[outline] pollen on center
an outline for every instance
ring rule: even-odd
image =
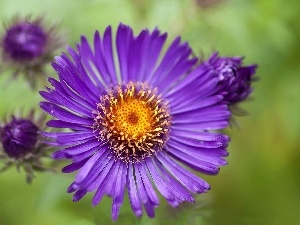
[[[105,95],[100,97],[100,101],[97,105],[97,110],[95,113],[93,128],[96,136],[101,142],[107,144],[116,158],[120,159],[126,163],[132,163],[139,162],[145,158],[155,154],[163,148],[168,138],[171,117],[168,108],[167,103],[163,101],[157,93],[157,89],[151,89],[146,83],[135,83],[131,82],[125,85],[119,85],[111,90]]]
[[[150,107],[146,105],[144,101],[139,100],[135,99],[130,99],[127,101],[120,102],[114,107],[116,108],[112,111],[112,115],[114,115],[115,127],[118,132],[123,136],[130,138],[131,139],[143,137],[147,132],[151,131],[153,122],[152,115],[153,113]]]

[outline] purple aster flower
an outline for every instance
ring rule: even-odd
[[[253,89],[251,85],[252,85],[252,81],[257,80],[254,76],[256,71],[257,65],[255,64],[244,66],[242,65],[243,61],[243,57],[219,57],[216,51],[209,59],[207,62],[212,68],[215,72],[215,76],[219,78],[220,93],[224,92],[223,93],[224,97],[224,101],[228,102],[231,106],[232,105],[236,104],[244,100],[249,96]]]
[[[196,67],[197,58],[191,58],[191,49],[187,43],[181,43],[179,36],[175,39],[163,55],[162,50],[167,37],[166,33],[162,34],[156,29],[151,32],[145,29],[135,37],[131,28],[122,24],[118,27],[114,45],[111,27],[107,27],[103,35],[95,33],[93,44],[89,44],[85,36],[81,36],[81,43],[77,45],[77,50],[67,47],[69,56],[64,53],[52,64],[58,75],[59,79],[48,78],[53,87],[39,93],[48,101],[40,102],[40,107],[55,118],[47,123],[48,127],[70,129],[63,132],[45,132],[44,135],[52,140],[54,145],[63,148],[52,155],[56,159],[69,159],[73,162],[62,170],[67,173],[79,170],[75,179],[68,189],[68,192],[75,192],[73,201],[78,201],[88,192],[96,192],[92,201],[93,206],[97,205],[105,194],[112,198],[112,218],[116,221],[127,188],[130,203],[134,214],[139,217],[143,212],[142,205],[150,218],[155,216],[154,208],[160,204],[156,188],[172,207],[177,207],[182,201],[195,202],[192,193],[203,193],[210,189],[209,184],[185,167],[189,167],[196,171],[208,174],[217,174],[220,166],[227,164],[224,159],[228,154],[226,150],[229,141],[228,137],[214,131],[227,127],[230,113],[219,92],[218,79],[205,63]]]
[[[11,166],[15,164],[18,169],[23,166],[27,176],[27,182],[31,182],[34,176],[33,171],[36,170],[46,170],[41,161],[41,157],[46,156],[46,151],[48,148],[47,144],[42,143],[41,137],[39,133],[44,126],[45,120],[45,115],[35,116],[33,109],[27,117],[19,117],[12,115],[10,119],[3,121],[0,125],[0,158],[4,161],[5,165],[0,171],[1,172],[7,169]],[[2,148],[3,153],[1,153]]]
[[[2,52],[2,56],[3,66],[12,69],[15,76],[20,73],[24,73],[28,81],[33,88],[35,85],[35,79],[46,73],[44,70],[45,65],[51,61],[54,56],[54,51],[64,46],[65,41],[64,41],[62,36],[58,34],[58,30],[56,25],[50,26],[46,26],[45,20],[41,17],[34,19],[30,17],[20,18],[22,17],[14,17],[12,23],[6,27],[6,30],[2,36],[0,41],[0,45]]]

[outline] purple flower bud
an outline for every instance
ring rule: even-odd
[[[25,61],[32,60],[42,55],[45,50],[46,45],[47,41],[47,36],[46,32],[39,22],[33,22],[25,21],[13,25],[7,29],[6,33],[3,40],[3,48],[6,54],[12,59],[16,61]]]
[[[12,158],[16,158],[16,159],[20,158],[24,156],[28,153],[33,151],[38,139],[38,127],[34,123],[27,119],[17,119],[14,117],[12,117],[12,120],[1,129],[1,139],[4,151]]]
[[[35,177],[34,172],[37,171],[41,172],[44,171],[54,171],[54,169],[46,167],[43,162],[43,158],[49,158],[49,150],[51,150],[50,146],[45,143],[43,138],[39,133],[45,131],[45,114],[41,113],[36,114],[35,110],[31,109],[27,116],[20,117],[16,115],[13,115],[9,117],[5,117],[0,124],[0,166],[3,162],[4,167],[0,168],[0,174],[5,171],[10,167],[15,166],[19,172],[22,168],[26,175],[26,179],[27,183],[31,183],[33,178]]]
[[[243,57],[219,57],[218,53],[214,53],[210,58],[207,63],[211,66],[215,74],[219,79],[220,93],[224,95],[224,100],[228,102],[229,104],[233,104],[238,103],[246,99],[252,91],[252,82],[254,79],[254,75],[256,71],[257,65],[255,64],[246,66],[242,66]]]
[[[43,17],[35,18],[29,17],[16,17],[6,26],[6,30],[0,38],[0,47],[2,53],[0,63],[3,70],[11,71],[14,76],[21,74],[25,76],[26,80],[32,88],[36,88],[36,80],[41,78],[44,79],[48,77],[46,73],[45,67],[50,64],[55,55],[56,51],[57,50],[65,45],[65,37],[58,30],[56,25],[49,25]]]

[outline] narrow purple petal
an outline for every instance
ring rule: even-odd
[[[120,160],[118,160],[114,163],[114,167],[112,167],[111,175],[108,180],[105,188],[105,192],[108,196],[112,197],[115,196],[115,190],[116,186],[117,178],[120,174],[121,163]]]
[[[116,221],[118,217],[120,208],[123,203],[124,197],[125,186],[126,184],[127,170],[126,165],[123,163],[121,163],[120,168],[119,174],[117,177],[115,187],[115,196],[113,197],[112,210],[112,217],[114,221]]]
[[[107,176],[110,171],[112,166],[114,165],[113,159],[110,158],[108,152],[103,151],[99,154],[103,154],[104,155],[100,158],[98,160],[91,169],[87,176],[86,175],[85,179],[80,182],[76,182],[77,184],[83,188],[88,190],[89,191],[93,191],[99,187],[103,182],[103,181]]]
[[[114,164],[113,166],[113,160],[111,160],[108,164],[109,166],[104,169],[93,185],[95,187],[89,189],[91,189],[98,188],[94,196],[92,201],[92,205],[95,206],[100,202],[102,198],[105,193],[105,188],[107,183],[110,178],[111,174],[111,168],[115,166]]]
[[[116,42],[117,49],[120,67],[121,77],[123,82],[125,83],[129,82],[128,77],[128,72],[129,74],[128,67],[128,52],[131,41],[133,41],[133,33],[130,27],[126,26],[127,25],[120,24],[117,31]]]
[[[75,123],[79,123],[82,125],[92,125],[93,123],[92,119],[91,118],[87,118],[76,115],[54,104],[47,102],[40,102],[40,107],[46,112],[52,116],[58,119],[63,120],[67,122]]]
[[[196,140],[188,138],[176,137],[177,138],[171,137],[171,139],[177,142],[180,142],[188,146],[200,148],[208,148],[208,149],[224,147],[225,146],[226,148],[226,144],[222,143],[224,142],[212,141],[204,141]]]
[[[154,165],[152,160],[147,158],[145,161],[146,163],[146,165],[154,183],[156,186],[159,192],[168,200],[175,200],[175,198],[172,191],[170,189],[170,184],[164,180],[160,173],[158,173],[158,172]]]
[[[99,159],[102,154],[94,154],[85,164],[78,173],[75,178],[75,183],[79,183],[83,181],[89,174],[91,170],[94,166],[95,162]]]
[[[172,108],[172,115],[176,115],[182,113],[190,112],[195,110],[199,110],[199,109],[214,105],[217,103],[221,102],[221,101],[223,98],[223,96],[219,95],[215,95],[217,96],[206,97],[208,98],[204,98],[198,99],[200,100],[194,103],[196,104],[188,105],[188,106],[175,109]]]
[[[210,188],[209,184],[189,171],[185,169],[176,163],[164,154],[163,153],[159,153],[159,158],[158,156],[159,161],[163,164],[166,169],[168,169],[179,182],[191,191],[197,193],[201,193],[205,192]]]
[[[55,89],[57,91],[68,99],[75,102],[82,107],[86,108],[87,109],[94,109],[94,104],[87,101],[80,96],[75,93],[66,85],[64,81],[62,81],[60,82],[52,78],[47,79],[50,83]],[[57,65],[54,63],[52,63],[52,66],[54,67]],[[57,69],[59,74],[60,72],[61,74],[61,69]],[[51,89],[48,88],[48,93]]]
[[[138,81],[138,80],[141,75],[141,71],[144,64],[143,62],[145,55],[143,54],[142,53],[144,45],[148,42],[149,38],[149,34],[148,30],[143,30],[138,36],[135,40],[130,43],[128,55],[128,71],[130,71],[129,75],[128,73],[128,78],[129,80],[134,82]]]
[[[219,167],[216,165],[210,162],[200,158],[201,159],[194,158],[193,156],[186,154],[185,153],[174,148],[170,152],[169,150],[169,154],[185,164],[203,173],[206,173],[211,175],[216,174],[219,172]]]
[[[217,79],[212,79],[203,84],[198,85],[195,83],[188,87],[181,93],[177,93],[173,96],[168,98],[170,102],[170,106],[172,109],[183,108],[188,106],[197,102],[199,102],[199,98],[200,99],[215,95],[218,90],[216,84],[217,86]]]
[[[128,193],[129,198],[132,209],[135,215],[138,217],[142,216],[143,210],[142,212],[142,207],[138,194],[138,192],[134,176],[134,169],[132,164],[129,164],[128,167],[127,183]]]
[[[194,58],[196,59],[186,60],[188,61],[183,61],[183,59],[181,59],[179,60],[184,62],[179,63],[175,66],[166,74],[164,78],[159,81],[158,82],[158,87],[161,91],[162,94],[166,93],[170,88],[172,86],[174,86],[175,82],[177,82],[182,76],[188,72],[197,61],[198,59]]]
[[[74,123],[67,122],[59,120],[51,120],[46,123],[46,124],[48,127],[59,128],[67,128],[78,131],[90,131],[93,129],[89,126],[84,126]]]
[[[172,113],[172,121],[175,123],[194,123],[210,121],[219,120],[229,120],[229,118],[231,114],[229,110],[227,105],[214,105],[216,106],[211,106],[196,110],[187,112],[183,112],[179,114],[173,115]]]
[[[147,214],[150,218],[154,218],[155,216],[155,212],[154,208],[156,207],[153,203],[149,202],[147,202],[143,205],[145,206],[145,210]]]
[[[146,190],[145,189],[145,185],[144,187],[143,181],[140,175],[139,170],[138,172],[136,167],[135,165],[135,170],[136,184],[139,195],[140,201],[144,204],[148,202],[149,200]]]
[[[135,173],[139,173],[143,183],[148,196],[152,203],[156,205],[159,205],[159,199],[156,193],[150,180],[146,170],[145,167],[146,166],[145,163],[138,163],[140,164],[136,164],[137,172]]]
[[[209,67],[202,64],[201,64],[189,73],[185,78],[180,81],[170,90],[168,92],[165,96],[169,98],[169,97],[178,95],[188,89],[189,87],[199,83],[204,83],[212,78],[213,78],[213,72],[212,74],[209,70]]]
[[[212,141],[229,142],[229,137],[223,134],[218,133],[204,132],[194,130],[184,131],[177,129],[179,127],[173,127],[171,131],[171,135],[169,136],[180,137],[186,137],[198,140],[207,141]]]
[[[220,157],[224,157],[228,156],[228,153],[225,148],[227,145],[228,144],[223,144],[225,145],[217,148],[210,148],[194,146],[186,144],[182,142],[178,139],[172,137],[168,142],[167,145],[177,149],[181,151],[188,151],[192,153],[196,154],[202,154],[207,157],[213,156],[213,157],[217,156]],[[199,155],[197,157],[198,159]]]
[[[88,141],[86,141],[77,145],[72,146],[64,149],[66,153],[66,154],[71,155],[75,155],[88,151],[92,149],[93,150],[99,148],[101,148],[103,144],[96,139],[92,139]]]
[[[159,56],[162,50],[162,48],[165,42],[167,37],[167,33],[160,35],[160,33],[158,29],[153,29],[155,30],[151,33],[149,43],[146,43],[144,48],[143,51],[144,58],[143,63],[143,68],[140,74],[139,80],[141,81],[145,81],[149,78],[153,76],[153,74],[155,71],[155,66],[157,65]]]
[[[95,137],[93,133],[89,131],[80,131],[76,132],[70,132],[66,133],[60,132],[52,132],[54,133],[46,132],[39,132],[42,134],[47,137],[52,138],[54,138],[58,144],[59,143],[61,145],[69,145],[78,144],[82,141],[87,141],[93,139],[95,139]]]
[[[180,202],[188,201],[189,202],[194,202],[194,199],[192,195],[180,184],[174,179],[173,178],[172,176],[159,161],[160,156],[157,156],[154,160],[156,165],[159,169],[165,180],[169,183],[176,200]]]
[[[63,150],[59,150],[61,151],[57,151],[53,153],[52,153],[51,157],[54,159],[58,159],[56,160],[68,158],[66,154]]]
[[[114,60],[112,46],[112,37],[111,26],[108,26],[105,31],[103,37],[103,41],[102,45],[103,49],[103,56],[104,56],[108,71],[111,76],[112,80],[112,85],[116,85],[118,82],[117,75],[116,73]]]
[[[76,192],[73,197],[73,202],[77,202],[78,201],[83,197],[86,195],[87,191],[85,190],[80,190]]]
[[[94,43],[95,55],[94,60],[93,62],[97,69],[101,75],[101,80],[102,78],[106,86],[112,83],[114,79],[112,78],[110,73],[108,71],[107,65],[106,65],[104,56],[103,55],[102,44],[100,35],[98,31],[96,31],[94,35]]]
[[[216,130],[225,128],[229,126],[229,122],[222,120],[218,120],[216,121],[210,121],[206,122],[192,123],[184,124],[184,126],[180,123],[176,124],[172,124],[172,128],[173,127],[180,129],[184,131],[185,130]]]
[[[165,77],[168,73],[170,71],[175,67],[177,62],[181,60],[180,59],[182,56],[184,60],[190,53],[191,49],[189,48],[187,44],[181,44],[180,46],[180,37],[177,37],[173,42],[168,49],[161,62],[157,69],[154,73],[152,77],[147,81],[154,86],[158,85],[160,80]]]

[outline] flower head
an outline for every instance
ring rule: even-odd
[[[34,111],[32,110],[27,117],[21,117],[13,115],[8,119],[0,124],[0,150],[2,149],[3,153],[0,152],[0,158],[4,160],[5,166],[1,170],[1,172],[13,165],[17,165],[18,171],[20,167],[24,167],[25,171],[27,174],[27,182],[31,182],[32,178],[34,177],[33,170],[46,170],[46,168],[42,165],[41,158],[42,157],[47,155],[46,151],[48,148],[46,144],[42,143],[41,137],[39,133],[44,126],[45,119],[45,115],[41,115],[37,117],[34,115]]]
[[[30,17],[20,18],[22,17],[15,17],[10,25],[8,25],[5,32],[2,36],[0,41],[0,45],[2,52],[2,60],[5,66],[13,69],[13,73],[16,75],[20,73],[24,73],[28,81],[33,88],[35,85],[34,80],[45,73],[44,69],[45,65],[51,61],[55,50],[62,47],[64,44],[63,38],[58,33],[57,26],[47,26],[45,20],[41,17],[34,19]]]
[[[245,66],[242,65],[243,61],[243,57],[219,57],[218,53],[214,53],[207,62],[212,68],[215,72],[215,76],[219,78],[220,93],[223,92],[224,97],[224,101],[228,102],[231,106],[232,105],[236,104],[244,100],[249,96],[252,91],[252,82],[255,80],[254,76],[256,71],[257,66],[256,64]]]
[[[112,219],[116,220],[123,202],[125,189],[127,189],[131,207],[137,217],[143,214],[142,204],[148,216],[155,217],[154,208],[160,204],[154,185],[173,208],[185,201],[194,202],[193,193],[203,193],[210,189],[210,185],[186,168],[183,164],[197,171],[209,174],[217,174],[220,166],[225,165],[226,148],[230,139],[225,135],[210,131],[227,127],[230,113],[219,92],[218,79],[205,63],[195,67],[197,59],[191,57],[191,50],[187,43],[181,43],[179,36],[175,39],[164,54],[161,53],[168,34],[162,34],[156,29],[152,31],[144,30],[136,37],[131,28],[120,24],[115,38],[118,61],[114,55],[111,27],[107,27],[103,35],[95,33],[93,45],[89,44],[85,36],[81,36],[81,43],[77,45],[77,51],[67,46],[69,56],[64,53],[53,62],[53,67],[58,74],[59,79],[48,78],[53,87],[39,93],[48,101],[41,102],[40,107],[55,118],[47,123],[49,127],[70,129],[63,132],[44,132],[45,136],[53,139],[53,144],[63,148],[52,155],[56,159],[69,159],[73,162],[62,170],[67,173],[80,170],[67,191],[75,193],[72,201],[78,201],[88,192],[95,192],[92,204],[97,205],[105,194],[112,197]]]

